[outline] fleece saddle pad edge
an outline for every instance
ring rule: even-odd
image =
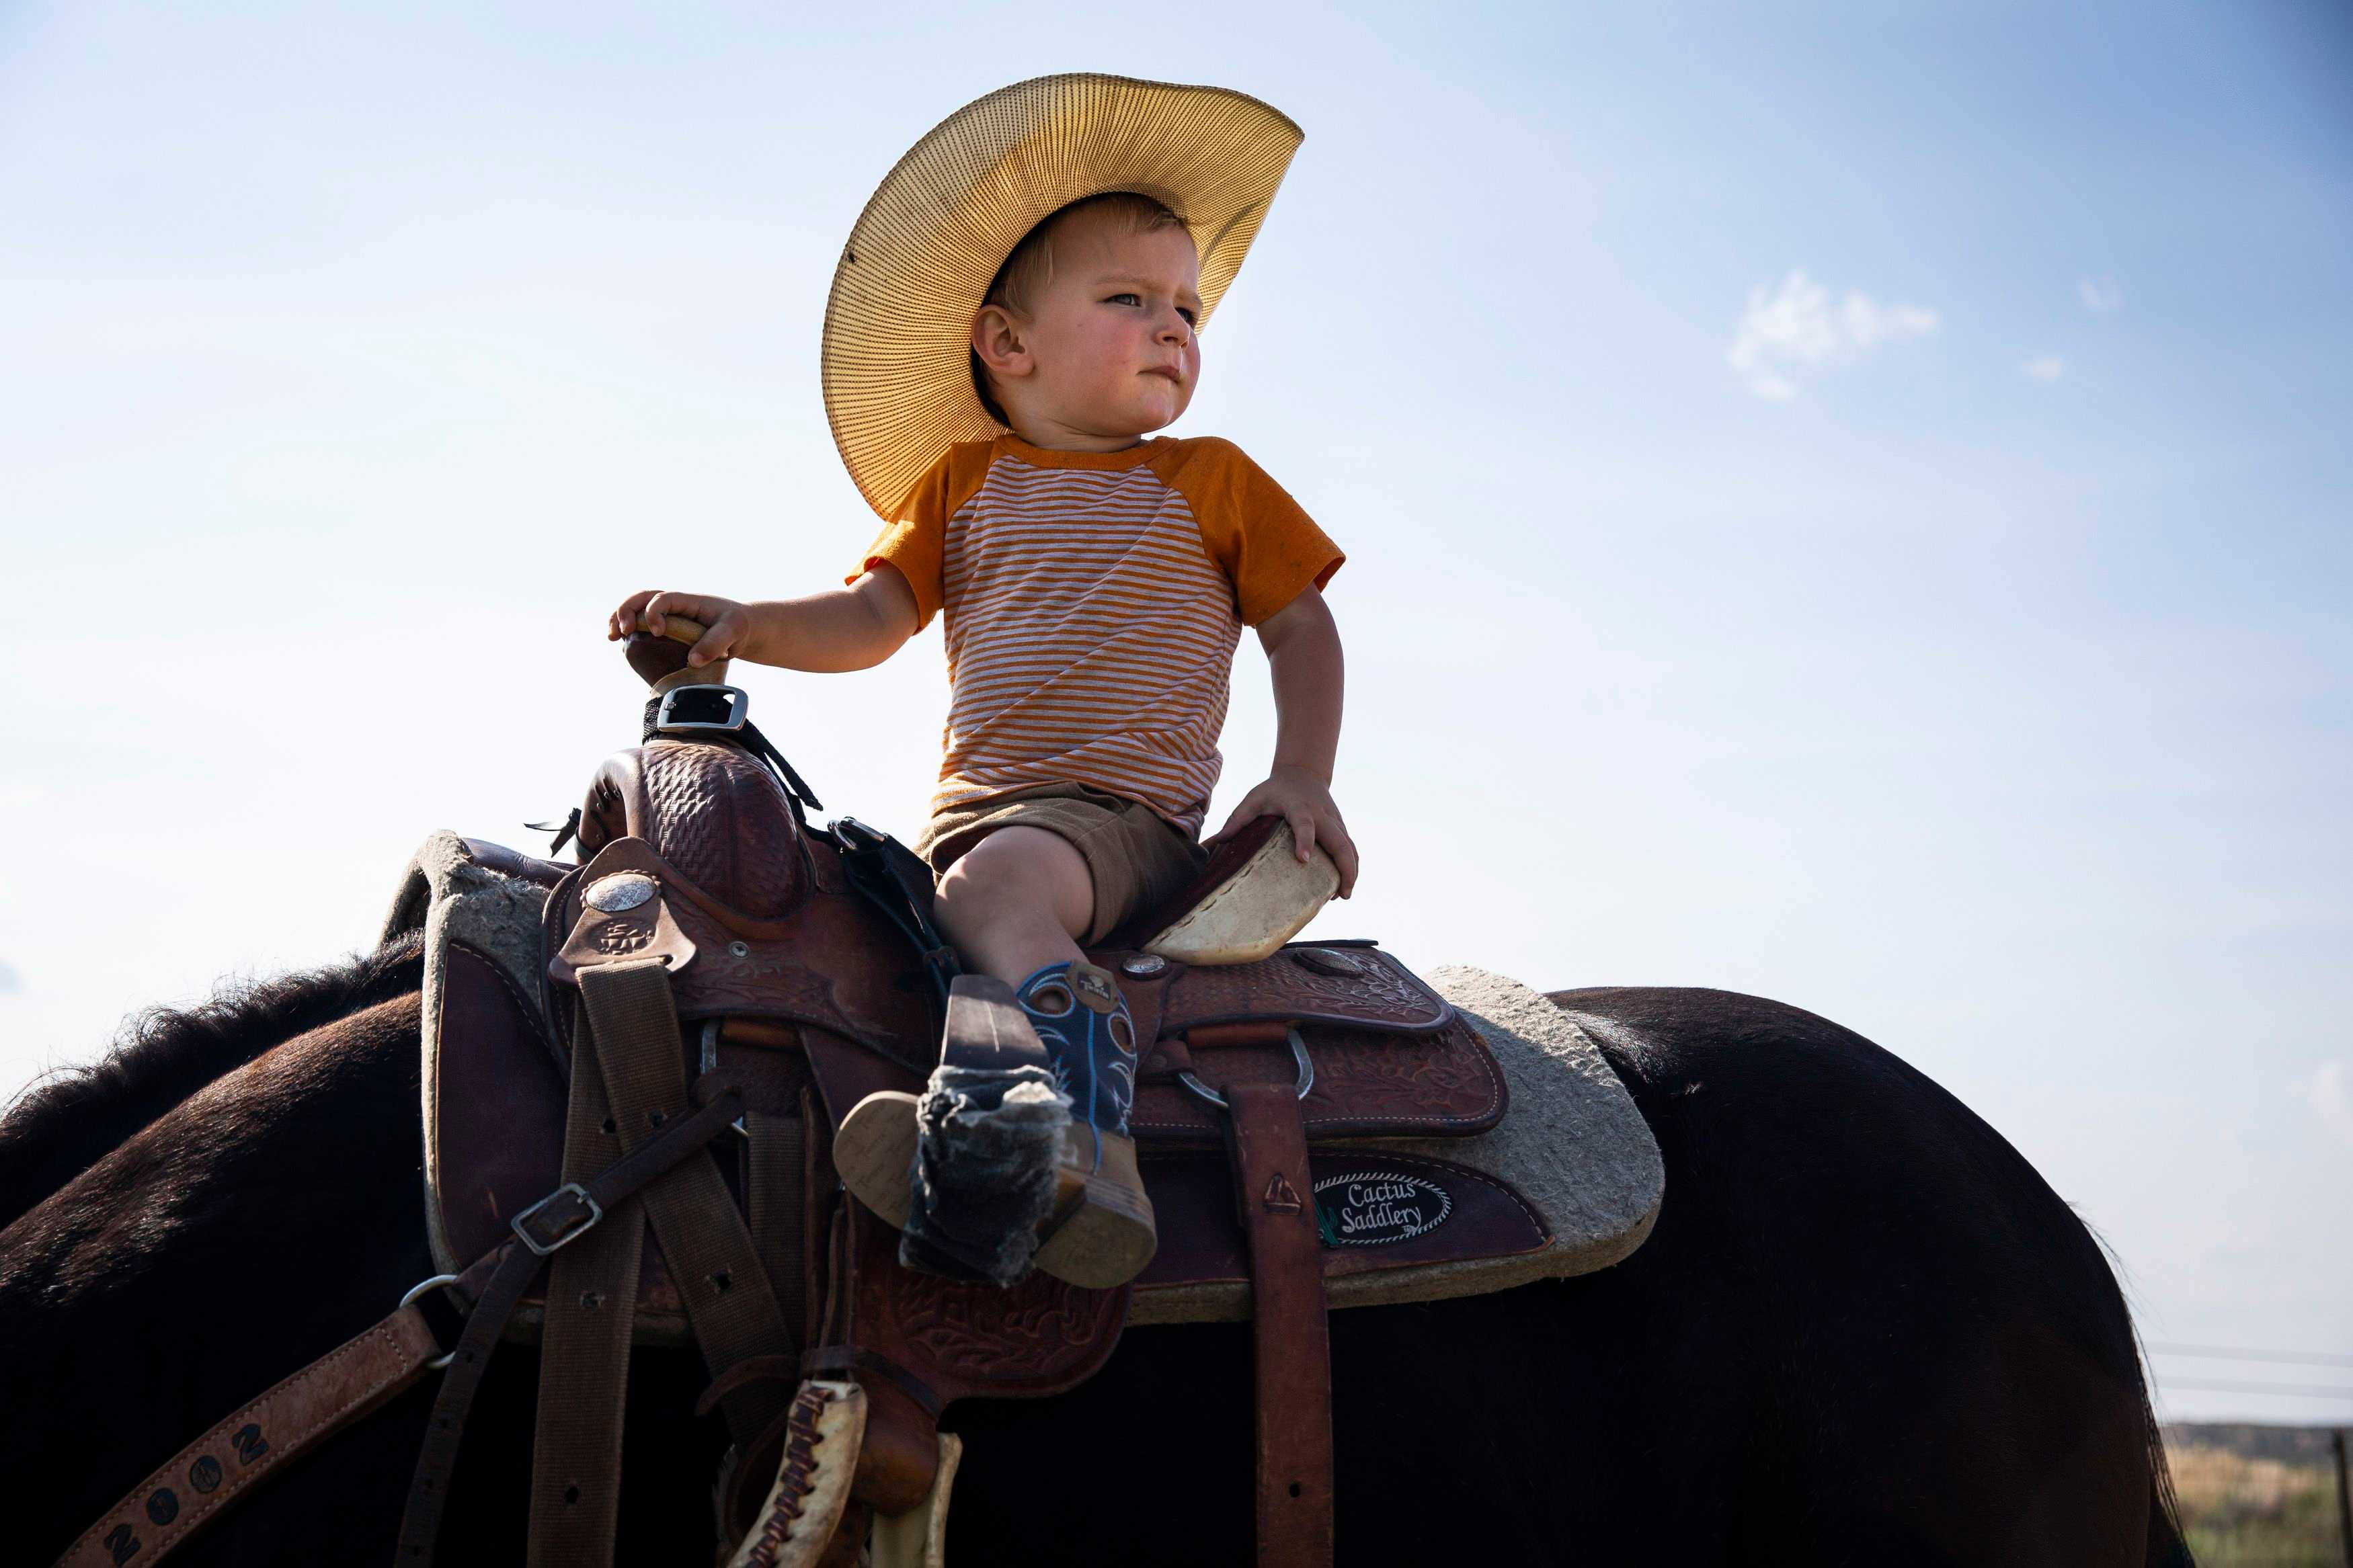
[[[441,1161],[436,1110],[452,947],[463,948],[486,963],[512,994],[522,1015],[544,1029],[539,927],[548,889],[523,878],[509,876],[477,863],[465,839],[447,830],[432,833],[411,859],[380,934],[380,943],[421,930],[425,938],[422,1017],[421,1108],[428,1240],[437,1272],[456,1273],[473,1260],[454,1256],[444,1222],[439,1177]]]

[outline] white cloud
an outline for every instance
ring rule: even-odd
[[[2048,354],[2023,361],[2019,367],[2021,373],[2031,379],[2046,384],[2057,381],[2065,374],[2065,362],[2060,355]]]
[[[14,994],[22,989],[21,980],[16,970],[5,962],[0,962],[0,994]]]
[[[2322,1064],[2315,1073],[2306,1094],[2322,1124],[2337,1141],[2353,1148],[2353,1074],[2348,1074],[2345,1062],[2330,1061]]]
[[[2096,314],[2113,313],[2122,309],[2125,302],[2121,289],[2113,278],[2104,276],[2096,279],[2087,278],[2078,279],[2078,293],[2085,307]]]
[[[1881,345],[1933,334],[1940,325],[1936,310],[1905,303],[1883,304],[1859,290],[1850,290],[1834,308],[1829,289],[1809,279],[1802,269],[1793,269],[1775,290],[1769,284],[1754,287],[1725,359],[1753,394],[1771,401],[1788,401],[1800,390],[1790,374],[1797,368],[1858,357]]]

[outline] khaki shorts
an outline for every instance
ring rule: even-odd
[[[1177,893],[1205,868],[1208,856],[1197,843],[1145,805],[1075,784],[1044,784],[1020,789],[941,812],[931,819],[913,847],[939,876],[997,828],[1017,826],[1041,828],[1064,838],[1081,852],[1091,871],[1094,899],[1092,923],[1082,941],[1101,942],[1132,915]]]

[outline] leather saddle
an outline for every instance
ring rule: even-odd
[[[744,1426],[720,1494],[723,1535],[758,1536],[764,1489],[817,1442],[806,1386],[786,1419],[783,1398],[801,1377],[859,1389],[865,1429],[831,1561],[849,1562],[898,1521],[919,1518],[914,1562],[936,1562],[956,1443],[937,1434],[939,1413],[958,1398],[1044,1396],[1072,1387],[1103,1364],[1134,1304],[1168,1292],[1211,1295],[1257,1322],[1261,1563],[1330,1561],[1331,1451],[1324,1283],[1346,1274],[1532,1252],[1551,1239],[1546,1222],[1500,1182],[1424,1153],[1359,1153],[1362,1139],[1472,1137],[1507,1112],[1505,1081],[1484,1041],[1442,998],[1371,942],[1291,943],[1255,962],[1203,966],[1145,951],[1139,935],[1182,924],[1190,905],[1149,911],[1089,957],[1118,976],[1143,1044],[1133,1122],[1161,1237],[1158,1256],[1133,1285],[1093,1291],[1036,1274],[1010,1290],[916,1274],[896,1261],[896,1234],[845,1193],[829,1163],[831,1135],[851,1106],[874,1089],[919,1089],[937,1058],[949,959],[928,927],[929,874],[902,849],[851,819],[811,825],[806,789],[750,727],[665,731],[650,713],[645,742],[599,767],[576,821],[578,865],[470,846],[485,868],[545,886],[541,994],[520,992],[494,963],[453,945],[439,990],[441,1047],[427,1113],[438,1151],[437,1226],[459,1260],[502,1243],[577,1163],[584,977],[617,962],[660,961],[691,1103],[739,1096],[744,1114],[712,1162],[776,1307],[761,1354],[715,1353],[658,1226],[634,1259],[636,1342],[702,1343],[717,1398],[762,1377],[784,1384]],[[509,1334],[540,1334],[562,1270],[524,1301]],[[1260,853],[1275,820],[1224,846],[1208,880]]]

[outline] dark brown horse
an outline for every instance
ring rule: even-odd
[[[1350,1565],[1489,1561],[1525,1563],[2186,1564],[2126,1307],[2094,1237],[2016,1152],[1966,1108],[1894,1057],[1827,1021],[1778,1004],[1711,990],[1599,989],[1562,993],[1632,1093],[1665,1155],[1667,1200],[1652,1237],[1630,1260],[1604,1272],[1471,1300],[1341,1311],[1333,1320],[1340,1561]],[[376,1319],[430,1271],[421,1212],[417,951],[412,943],[177,1014],[151,1014],[102,1065],[36,1086],[0,1125],[0,1558],[46,1563],[143,1474],[227,1410]],[[968,1450],[951,1519],[956,1563],[1246,1563],[1252,1512],[1250,1363],[1246,1324],[1134,1330],[1102,1375],[1059,1400],[956,1406]],[[180,1562],[248,1565],[388,1562],[430,1384],[337,1436],[191,1542]],[[693,1353],[642,1351],[632,1379],[619,1560],[666,1564],[711,1560],[710,1483],[721,1437],[690,1415],[702,1376]],[[522,1561],[536,1363],[510,1347],[494,1363],[451,1499],[444,1560],[506,1565]]]

